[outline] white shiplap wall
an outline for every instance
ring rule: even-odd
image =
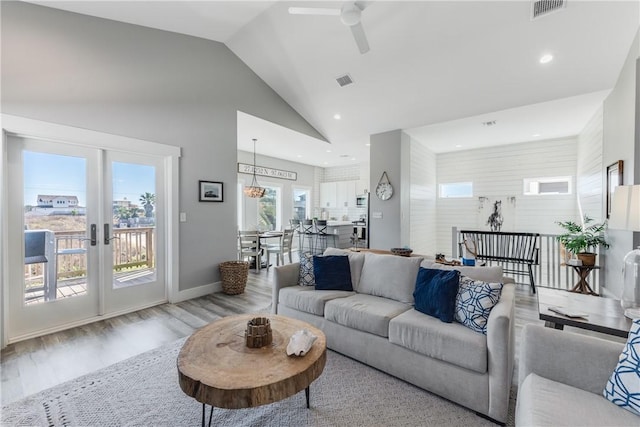
[[[490,201],[502,199],[504,225],[501,231],[510,231],[554,233],[559,231],[555,221],[575,218],[577,210],[575,190],[571,195],[523,196],[523,179],[559,176],[572,176],[575,182],[578,143],[576,138],[530,142],[471,150],[437,154],[437,183],[473,182],[473,197],[461,199],[437,199],[437,244],[436,251],[451,257],[451,230],[453,226],[471,229],[490,230],[486,223],[488,216],[486,210],[480,211],[480,197],[487,197]]]
[[[587,215],[592,218],[597,222],[602,222],[604,216],[603,197],[603,161],[602,157],[603,151],[603,109],[601,107],[587,124],[584,129],[578,137],[577,180],[577,185],[576,185],[579,202],[583,215]]]
[[[410,209],[410,219],[409,223],[410,231],[410,247],[418,254],[427,254],[432,255],[436,253],[436,241],[434,237],[436,229],[436,155],[422,143],[412,139],[410,149]]]

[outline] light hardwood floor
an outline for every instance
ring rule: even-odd
[[[274,274],[273,268],[268,271],[263,268],[258,275],[251,270],[245,293],[233,296],[218,293],[175,304],[165,304],[133,313],[10,345],[1,352],[1,404],[5,404],[152,349],[189,335],[199,328],[218,318],[228,315],[263,311],[269,308],[271,301],[271,291]],[[536,296],[531,293],[528,285],[518,284],[516,296],[516,355],[519,348],[520,329],[527,323],[544,323],[538,319]],[[590,334],[623,342],[625,340],[596,333]],[[566,328],[574,332],[585,333],[573,328]],[[514,382],[517,375],[516,366]]]

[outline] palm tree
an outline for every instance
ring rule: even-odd
[[[141,195],[139,200],[142,204],[145,212],[145,217],[149,218],[153,216],[153,211],[155,203],[155,194],[147,192],[145,192],[145,193]]]

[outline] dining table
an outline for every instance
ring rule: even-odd
[[[258,243],[259,245],[258,250],[260,250],[265,246],[266,246],[269,239],[273,239],[275,238],[279,239],[283,235],[283,231],[277,231],[273,230],[269,231],[258,232],[258,238],[259,236]],[[255,257],[253,257],[249,269],[256,269],[256,264]],[[267,261],[263,261],[261,264],[261,268],[267,268]]]

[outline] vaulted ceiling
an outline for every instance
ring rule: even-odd
[[[372,134],[401,128],[436,152],[475,148],[483,146],[571,136],[578,134],[614,85],[640,24],[639,1],[565,1],[566,7],[536,19],[531,19],[532,1],[367,1],[361,19],[371,50],[361,55],[348,28],[335,16],[290,15],[287,9],[292,6],[340,8],[343,2],[217,1],[49,1],[36,3],[85,14],[196,36],[223,42],[325,137],[331,145],[280,130],[270,133],[268,127],[256,120],[256,130],[246,129],[240,133],[239,149],[252,150],[249,134],[260,139],[258,153],[321,166],[343,165],[368,159],[368,138]],[[341,88],[335,78],[348,73],[355,83]],[[543,65],[538,60],[545,54],[553,55],[553,60]],[[251,128],[251,119],[242,121]],[[495,120],[494,126],[482,125]]]

